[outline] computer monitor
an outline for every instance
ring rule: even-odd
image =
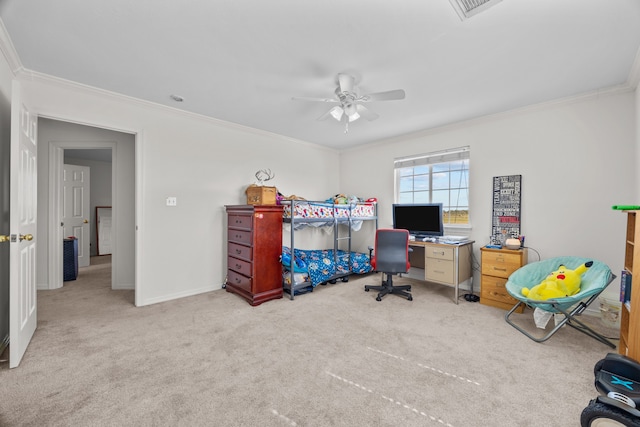
[[[442,203],[432,203],[428,204],[393,204],[393,228],[398,229],[404,229],[408,230],[410,234],[417,236],[444,236],[443,215],[443,207]]]

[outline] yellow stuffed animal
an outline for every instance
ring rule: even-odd
[[[544,300],[566,297],[574,295],[580,291],[581,280],[581,276],[593,265],[593,261],[588,261],[574,270],[571,270],[562,265],[548,276],[539,284],[530,289],[526,288],[522,288],[522,294],[532,300]]]

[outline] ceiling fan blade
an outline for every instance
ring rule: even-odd
[[[326,120],[329,117],[333,117],[337,120],[340,121],[344,113],[344,111],[341,106],[336,106],[331,109],[318,118],[317,120],[320,121]]]
[[[405,98],[405,91],[401,89],[397,89],[399,90],[394,90],[382,92],[367,94],[363,95],[356,100],[364,102],[377,101],[400,100]]]
[[[335,103],[339,102],[339,100],[335,98],[326,98],[306,97],[292,97],[292,100],[301,101],[323,102],[331,103]]]
[[[341,92],[353,92],[355,81],[354,77],[350,75],[340,73],[342,74],[338,74],[338,81],[339,87]]]
[[[379,115],[373,112],[362,105],[360,104],[356,104],[356,108],[359,115],[364,118],[370,121],[377,119]]]

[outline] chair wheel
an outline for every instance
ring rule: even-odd
[[[409,296],[408,297],[408,301],[412,301],[413,299],[411,295]]]
[[[364,290],[367,292],[371,291],[370,290],[370,288],[369,290],[366,286]]]
[[[345,277],[341,278],[341,281],[344,282],[348,282],[349,280],[349,278],[348,277]]]
[[[381,297],[377,296],[379,297],[376,297],[376,301],[381,301]]]

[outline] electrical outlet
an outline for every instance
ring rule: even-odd
[[[175,197],[167,197],[166,201],[166,205],[169,206],[177,206],[177,198]]]

